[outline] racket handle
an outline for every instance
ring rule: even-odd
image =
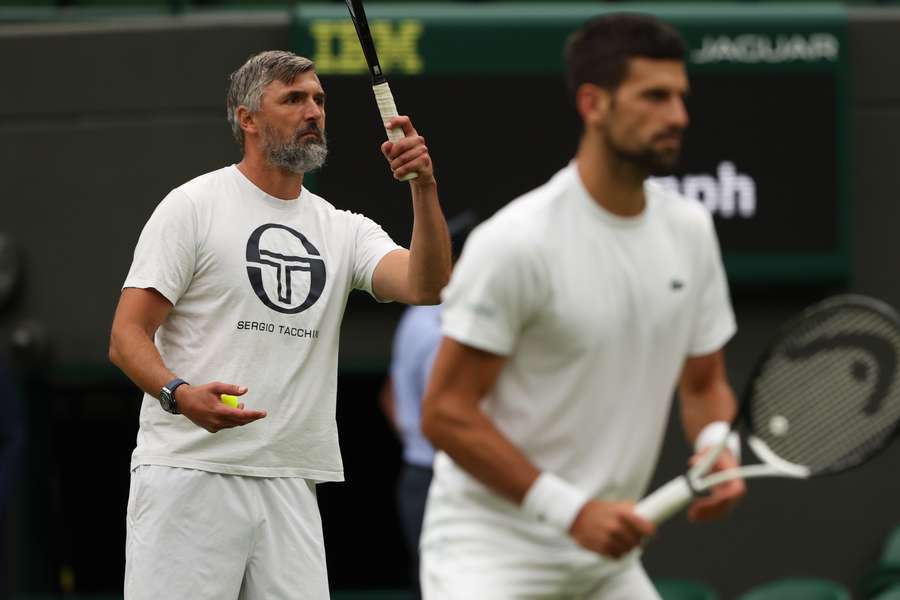
[[[378,108],[384,123],[399,115],[390,89],[386,81],[372,86]],[[405,137],[401,128],[393,128],[388,131],[388,138],[392,143]],[[408,181],[418,177],[417,173],[413,172],[407,174],[400,178],[401,181]]]
[[[681,476],[670,481],[639,501],[635,507],[635,513],[641,517],[658,525],[666,520],[689,504],[693,498],[694,494],[685,476]]]

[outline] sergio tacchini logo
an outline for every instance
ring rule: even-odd
[[[306,310],[316,302],[323,292],[326,280],[325,264],[317,248],[308,241],[303,234],[287,226],[269,223],[258,227],[248,239],[246,251],[247,271],[252,288],[261,301],[268,307],[280,313],[295,314]],[[308,276],[298,275],[307,272]]]

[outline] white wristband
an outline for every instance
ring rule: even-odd
[[[572,485],[553,474],[548,472],[542,472],[529,489],[522,503],[523,511],[537,519],[551,524],[567,533],[582,507],[588,502],[588,496]]]
[[[714,421],[709,423],[701,430],[694,443],[694,448],[695,452],[699,452],[707,448],[716,446],[727,436],[726,446],[731,453],[739,463],[741,458],[740,443],[737,434],[731,431],[730,425],[724,421]]]

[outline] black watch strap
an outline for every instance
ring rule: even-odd
[[[179,386],[188,383],[180,378],[175,378],[162,387],[160,394],[160,403],[162,408],[167,412],[174,414],[179,414],[178,408],[175,398],[175,391]]]

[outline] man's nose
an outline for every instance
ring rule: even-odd
[[[310,101],[308,105],[308,109],[305,116],[307,120],[318,120],[322,117],[324,113],[322,108],[319,104],[314,101]]]
[[[687,127],[690,120],[687,108],[682,98],[678,97],[673,99],[671,116],[672,124],[683,129]]]

